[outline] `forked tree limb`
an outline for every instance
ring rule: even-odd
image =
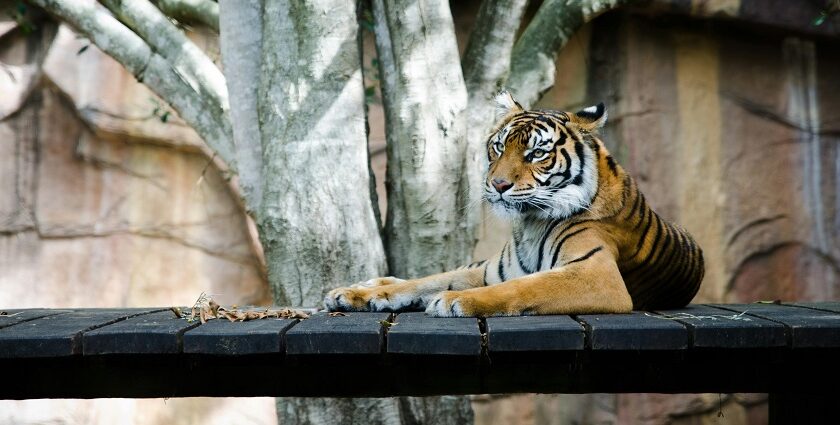
[[[96,4],[91,2],[72,0],[29,0],[34,4],[72,26],[78,32],[87,37],[104,52],[120,63],[141,82],[146,85],[174,108],[185,122],[195,129],[208,145],[231,169],[235,169],[235,159],[230,122],[220,106],[196,91],[162,55],[156,52],[141,38]]]
[[[169,18],[148,0],[101,0],[100,2],[114,14],[120,21],[148,43],[151,48],[170,62],[174,68],[196,91],[216,104],[225,112],[229,109],[228,93],[224,75],[206,54],[169,20]]]
[[[539,99],[541,95],[554,85],[556,55],[581,26],[599,14],[635,0],[546,0],[540,7],[537,13],[514,46],[511,61],[510,74],[506,85],[524,106],[530,106]]]

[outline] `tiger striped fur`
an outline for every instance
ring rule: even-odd
[[[380,278],[328,292],[324,305],[330,310],[353,311],[395,311],[423,309],[432,316],[486,316],[544,314],[626,313],[634,309],[664,309],[681,307],[689,303],[698,290],[704,271],[702,251],[686,230],[664,220],[652,210],[632,177],[617,163],[594,132],[605,123],[607,115],[602,104],[574,113],[523,109],[506,91],[497,96],[502,115],[487,144],[489,164],[484,193],[493,211],[514,221],[511,238],[495,257],[456,270],[417,279]]]

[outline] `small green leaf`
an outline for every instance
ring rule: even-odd
[[[161,122],[166,123],[171,112],[167,111],[161,115],[160,118]]]
[[[829,15],[824,11],[820,13],[820,15],[813,20],[812,23],[813,26],[818,26],[822,25],[825,21]]]
[[[77,51],[77,55],[80,55],[86,51],[90,46],[90,44],[88,44],[82,47]]]

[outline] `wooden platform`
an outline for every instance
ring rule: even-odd
[[[4,310],[0,315],[0,364],[4,385],[0,386],[0,398],[182,397],[187,396],[376,396],[532,392],[569,393],[590,392],[714,392],[833,393],[840,374],[840,302],[774,305],[768,304],[694,305],[677,311],[635,312],[629,315],[544,316],[478,319],[470,318],[438,319],[419,313],[349,313],[341,318],[319,313],[306,320],[273,319],[234,323],[216,319],[204,324],[178,319],[169,309],[50,309]]]

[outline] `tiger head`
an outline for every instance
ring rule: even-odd
[[[526,110],[506,90],[496,97],[500,118],[496,127],[487,142],[489,166],[484,189],[484,195],[496,213],[507,218],[532,213],[545,218],[567,218],[588,208],[597,190],[598,180],[597,148],[589,135],[604,125],[607,115],[603,104],[586,108],[576,113],[542,110]]]

